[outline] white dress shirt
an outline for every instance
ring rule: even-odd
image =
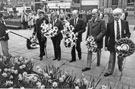
[[[115,37],[115,41],[117,41],[117,22],[118,21],[114,20],[114,31]],[[121,20],[118,20],[120,33],[120,39],[122,34],[121,33]]]

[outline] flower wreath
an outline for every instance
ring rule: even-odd
[[[129,56],[134,53],[135,49],[135,45],[133,41],[127,38],[121,38],[123,39],[118,40],[115,45],[115,49],[118,55],[122,57],[126,57]]]
[[[94,52],[96,52],[97,48],[97,45],[93,36],[89,36],[86,41],[86,45],[89,51]]]
[[[58,27],[54,26],[51,25],[53,24],[46,24],[44,21],[41,25],[42,31],[41,29],[42,34],[46,37],[50,37],[49,38],[56,36],[54,35],[57,35],[58,29]]]
[[[62,32],[64,40],[64,46],[67,48],[73,47],[76,43],[77,38],[74,32],[73,33],[74,27],[72,25],[68,25],[67,27],[67,24],[64,28],[64,30]]]

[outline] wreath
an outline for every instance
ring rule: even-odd
[[[86,41],[86,45],[89,51],[94,52],[98,51],[97,50],[97,45],[93,36],[89,36]]]
[[[64,40],[64,46],[67,48],[73,47],[76,43],[77,37],[74,32],[73,33],[74,27],[71,25],[65,25],[64,30],[63,29],[62,33]]]
[[[41,31],[44,36],[47,37],[51,38],[52,37],[56,36],[58,31],[58,27],[54,26],[51,25],[53,24],[46,24],[44,21],[41,25],[42,30]]]
[[[117,54],[122,57],[126,57],[132,55],[134,53],[135,49],[135,45],[133,41],[127,38],[123,38],[119,40],[118,40],[115,45],[115,49]]]

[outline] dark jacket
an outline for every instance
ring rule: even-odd
[[[115,51],[115,43],[116,43],[115,39],[115,35],[114,30],[115,32],[114,27],[114,21],[112,22],[107,24],[107,28],[105,41],[105,45],[109,51]],[[121,30],[122,38],[128,37],[129,38],[131,34],[129,30],[129,25],[127,21],[121,20]]]
[[[4,21],[0,21],[0,40],[4,40],[5,41],[9,39],[8,33],[7,35],[6,32],[7,28],[3,22]]]
[[[74,26],[75,29],[73,31],[75,34],[77,31],[78,35],[78,39],[77,39],[80,43],[82,40],[82,33],[85,32],[85,24],[83,20],[82,19],[78,19],[76,26],[74,24],[74,19],[71,19],[70,21],[70,25]]]
[[[64,37],[62,37],[61,30],[63,30],[63,26],[62,21],[61,22],[58,18],[54,25],[55,26],[58,28],[58,31],[56,36],[52,37],[52,39],[56,39],[55,38],[59,40],[60,40]],[[53,21],[51,21],[51,24],[53,24]]]
[[[95,39],[99,48],[102,48],[103,46],[103,36],[105,35],[106,31],[105,21],[100,19],[101,18],[97,18],[96,22],[93,22],[92,19],[88,21],[88,32],[87,30],[86,40],[91,34]]]

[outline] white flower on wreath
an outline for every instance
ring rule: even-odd
[[[18,74],[18,70],[14,70],[14,74]]]
[[[3,70],[6,72],[9,70],[6,68]]]
[[[58,85],[58,83],[57,82],[53,82],[52,86],[55,87],[59,86]]]
[[[41,88],[39,89],[45,89],[45,85],[41,85]]]
[[[79,89],[79,86],[75,86],[75,89]]]
[[[8,74],[4,72],[5,73],[2,73],[3,78],[4,77],[7,77],[8,75]]]
[[[88,80],[85,79],[87,78],[83,78],[83,81],[85,85],[88,85]]]
[[[13,79],[13,76],[12,75],[8,78]]]
[[[22,80],[23,78],[21,74],[18,75],[18,80]]]
[[[37,67],[36,65],[36,70],[37,70],[42,68],[38,65]]]
[[[20,87],[20,89],[26,89],[24,87]]]
[[[23,76],[27,76],[27,72],[23,72]]]
[[[9,85],[13,85],[13,81],[6,81],[6,85],[8,86]]]

